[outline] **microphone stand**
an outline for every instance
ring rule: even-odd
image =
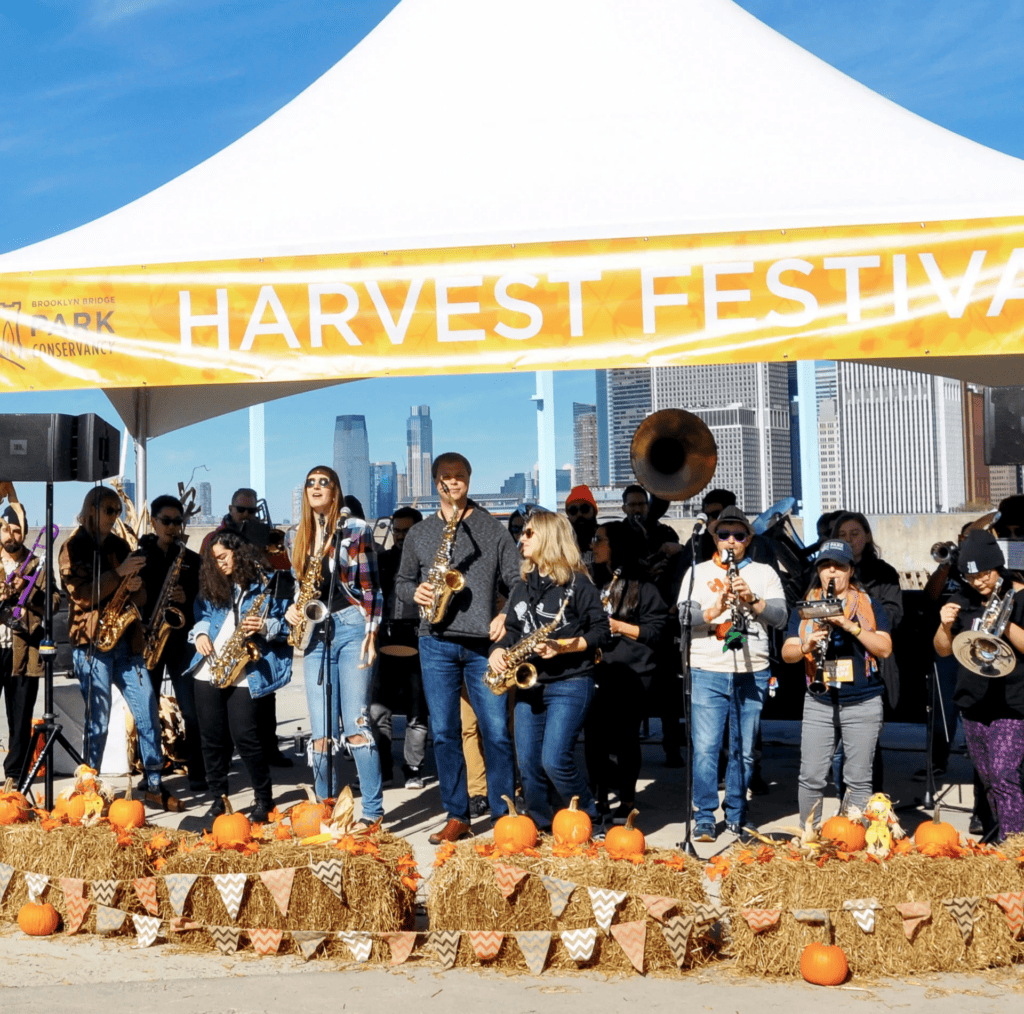
[[[341,512],[336,523],[334,537],[335,543],[331,553],[334,565],[329,584],[327,599],[325,606],[326,614],[320,634],[322,649],[317,682],[317,686],[323,686],[326,730],[327,796],[334,799],[333,747],[332,680],[325,679],[327,656],[334,635],[333,606],[334,591],[340,568],[340,541],[338,537],[350,513],[347,508]]]

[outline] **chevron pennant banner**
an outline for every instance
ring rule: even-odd
[[[727,913],[725,908],[719,900],[715,900],[705,903],[696,903],[694,907],[694,913],[695,923],[699,926],[708,923],[712,923],[722,918]]]
[[[753,932],[757,934],[768,930],[779,924],[782,910],[748,909],[742,909],[741,913]]]
[[[126,915],[124,911],[103,905],[97,905],[96,914],[96,932],[102,934],[113,933],[119,931],[125,922]]]
[[[483,960],[491,960],[496,957],[504,939],[504,932],[477,930],[468,933],[471,944],[478,959]]]
[[[134,914],[132,917],[138,939],[138,947],[143,948],[151,946],[155,943],[160,930],[161,920],[157,917]]]
[[[153,916],[159,916],[159,907],[157,898],[156,879],[150,876],[149,878],[138,878],[133,881],[133,887],[140,901],[149,914]]]
[[[6,863],[0,863],[0,902],[6,894],[7,889],[15,871],[13,867]]]
[[[99,905],[108,906],[112,905],[117,895],[119,886],[119,881],[111,879],[100,880],[92,881],[91,885],[93,900]]]
[[[408,958],[415,944],[417,934],[412,931],[404,931],[385,934],[385,938],[390,948],[391,954],[390,965],[395,966],[404,963]]]
[[[364,962],[369,959],[372,947],[372,938],[369,933],[354,931],[343,931],[338,933],[338,937],[349,949],[357,962]]]
[[[247,881],[247,875],[243,873],[231,873],[229,874],[217,874],[212,877],[225,907],[230,917],[233,921],[237,919],[244,894]]]
[[[634,922],[620,923],[611,926],[611,933],[618,942],[637,971],[643,974],[644,968],[644,954],[646,935],[646,920],[639,920]]]
[[[666,913],[678,905],[678,900],[673,898],[662,896],[642,894],[640,897],[644,903],[648,913],[657,921],[663,922]]]
[[[66,898],[71,896],[84,897],[85,880],[78,878],[60,878],[59,883],[65,897]]]
[[[864,898],[862,899],[848,899],[843,902],[843,911],[849,911],[857,924],[865,933],[873,933],[875,928],[875,910],[880,907],[877,898]]]
[[[792,909],[791,913],[796,921],[811,924],[822,924],[826,929],[832,924],[828,910],[822,909]]]
[[[234,954],[238,949],[241,930],[236,927],[220,926],[208,926],[207,929],[217,948],[220,953],[226,955]]]
[[[177,933],[205,928],[201,924],[183,916],[172,917],[168,922],[169,927],[171,931]]]
[[[1012,892],[986,896],[989,900],[999,905],[1005,913],[1011,935],[1014,940],[1018,939],[1024,924],[1024,892]]]
[[[37,873],[25,873],[25,879],[29,900],[33,902],[38,902],[43,892],[49,884],[49,876]]]
[[[694,915],[677,915],[666,920],[662,928],[663,935],[679,968],[684,969],[689,940],[695,923]]]
[[[608,934],[610,925],[617,906],[625,900],[627,896],[626,892],[617,892],[610,889],[587,887],[596,921],[604,933]]]
[[[961,932],[964,943],[968,943],[973,933],[974,923],[978,905],[980,901],[980,897],[959,897],[961,898],[943,899],[943,904],[953,918]]]
[[[563,931],[560,936],[562,942],[572,959],[577,962],[589,960],[593,953],[597,937],[597,930],[593,927],[567,931]]]
[[[339,859],[331,859],[312,863],[310,868],[314,875],[320,880],[335,894],[338,899],[344,903],[343,885],[343,862]]]
[[[539,975],[543,972],[550,947],[552,933],[548,931],[523,931],[513,934],[527,964],[529,971],[535,975]]]
[[[446,931],[432,931],[429,936],[443,967],[450,968],[454,966],[456,960],[461,932],[456,930],[448,930]]]
[[[197,878],[197,874],[179,873],[165,875],[164,879],[172,909],[178,917],[182,916],[185,903]]]
[[[556,918],[562,915],[577,884],[545,874],[541,874],[540,878],[544,887],[548,891],[552,914]]]
[[[65,931],[70,935],[77,933],[81,927],[91,902],[79,895],[66,895],[65,900],[66,917],[65,922]]]
[[[305,931],[293,930],[291,933],[292,938],[298,945],[306,961],[308,961],[313,955],[322,942],[326,939],[327,934],[319,931]]]
[[[283,936],[282,930],[269,928],[255,928],[247,930],[248,935],[255,951],[264,956],[276,954],[280,946]]]
[[[509,898],[517,886],[527,875],[528,871],[501,863],[495,862],[493,868],[497,884],[504,898]]]
[[[922,923],[931,918],[931,904],[926,902],[909,902],[894,905],[902,916],[904,933],[908,941],[912,941],[915,934]]]
[[[260,879],[270,892],[283,916],[287,918],[295,872],[295,868],[284,868],[259,872]]]

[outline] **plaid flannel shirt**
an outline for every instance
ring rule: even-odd
[[[335,589],[335,595],[344,594],[349,603],[360,608],[366,620],[367,632],[378,629],[383,611],[383,597],[380,587],[378,572],[376,547],[370,526],[364,521],[350,516],[343,525],[341,549],[335,555],[335,559],[340,559],[340,580]]]

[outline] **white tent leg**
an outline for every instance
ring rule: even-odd
[[[799,434],[802,498],[800,514],[804,521],[803,540],[808,546],[817,540],[816,524],[821,512],[820,466],[815,360],[797,362],[797,383],[799,414]]]
[[[555,449],[555,407],[553,385],[553,371],[536,371],[537,392],[532,399],[537,403],[538,445],[538,463],[539,477],[537,498],[539,505],[551,510],[557,510],[557,503]]]
[[[263,498],[266,494],[265,465],[265,445],[264,404],[249,406],[250,452],[250,487],[256,491],[257,498]]]
[[[144,508],[148,501],[147,478],[147,450],[148,428],[149,390],[145,388],[140,388],[137,393],[136,410],[136,419],[134,443],[135,451],[135,505],[137,514],[141,516]]]

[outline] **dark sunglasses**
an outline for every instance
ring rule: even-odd
[[[324,488],[332,486],[332,480],[326,477],[312,477],[307,479],[305,484],[307,488],[323,487]]]
[[[249,507],[232,505],[232,509],[239,513],[255,515],[258,511],[258,507]]]
[[[536,534],[534,529],[532,527],[528,527],[523,529],[521,537],[527,537],[532,538]]]
[[[567,506],[566,510],[566,514],[571,517],[576,516],[580,514],[585,515],[589,515],[594,512],[594,508],[588,504]]]
[[[184,523],[184,518],[181,516],[165,517],[167,516],[157,516],[153,519],[166,526],[182,526]]]
[[[716,531],[716,539],[719,541],[726,541],[731,538],[739,542],[745,542],[749,537],[749,533],[745,531],[727,530],[729,531]]]
[[[120,507],[104,506],[102,509],[102,513],[107,516],[118,516],[121,512]]]

